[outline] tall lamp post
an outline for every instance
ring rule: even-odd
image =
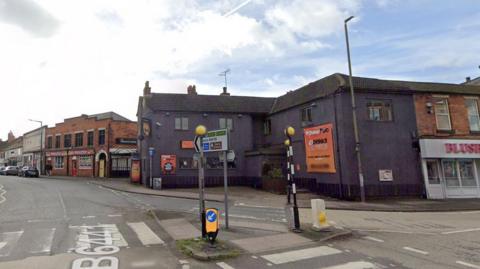
[[[352,80],[352,75],[351,60],[347,24],[350,20],[354,18],[354,16],[349,16],[344,22],[345,34],[347,50],[348,61],[349,75],[349,81],[351,98],[353,122],[354,133],[355,141],[355,150],[357,159],[358,169],[358,173],[360,189],[361,202],[365,202],[365,195],[364,180],[361,161],[360,144],[359,138],[357,121],[356,112],[356,106],[354,92],[354,88]]]
[[[38,120],[29,119],[29,121],[40,123],[40,166],[39,173],[42,174],[43,168],[43,136],[43,132],[42,128],[43,126],[43,122]]]

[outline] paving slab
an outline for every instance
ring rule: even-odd
[[[184,218],[178,218],[176,219],[159,220],[158,222],[163,229],[175,240],[187,239],[192,238],[201,237],[201,231],[199,230]]]
[[[312,243],[313,241],[302,236],[296,234],[290,233],[282,233],[284,234],[273,235],[261,237],[248,238],[244,239],[232,240],[231,242],[245,250],[251,253],[256,253],[287,248],[289,248],[306,245]]]

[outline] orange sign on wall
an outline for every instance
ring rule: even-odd
[[[194,149],[194,141],[190,140],[181,140],[181,149]]]
[[[307,172],[328,173],[336,173],[333,144],[333,125],[330,123],[326,124],[317,126],[304,129],[304,136],[305,142],[306,156]]]
[[[161,168],[164,174],[175,174],[176,166],[176,155],[161,155]]]

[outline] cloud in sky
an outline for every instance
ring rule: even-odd
[[[335,72],[347,72],[343,26],[343,20],[351,14],[357,17],[350,25],[354,72],[359,75],[447,80],[452,81],[460,80],[479,63],[471,67],[480,54],[479,48],[474,41],[479,39],[478,24],[472,22],[480,16],[480,9],[467,0],[452,5],[435,1],[359,0],[322,0],[314,1],[292,0],[252,0],[228,16],[223,16],[240,5],[246,0],[213,0],[209,1],[181,0],[136,0],[63,1],[53,0],[0,0],[0,75],[0,94],[21,101],[4,103],[1,110],[9,116],[1,118],[0,137],[5,139],[10,128],[18,135],[37,127],[26,119],[35,117],[50,125],[69,117],[113,110],[134,120],[137,102],[145,80],[150,80],[154,92],[185,92],[188,84],[196,84],[200,93],[219,94],[223,85],[223,78],[217,74],[230,67],[229,91],[238,95],[274,96]],[[441,14],[449,14],[443,20],[429,23]]]
[[[6,23],[17,26],[36,37],[51,37],[56,31],[60,24],[58,20],[44,8],[32,0],[0,0],[0,21]]]

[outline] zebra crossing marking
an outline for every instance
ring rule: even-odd
[[[342,253],[342,251],[331,247],[325,246],[318,247],[310,248],[306,249],[302,249],[273,254],[260,256],[263,258],[276,265],[281,264],[303,260],[323,256],[338,254]]]
[[[160,238],[143,222],[138,222],[134,223],[127,223],[128,226],[136,233],[138,238],[142,243],[142,244],[146,245],[165,244],[165,242]]]
[[[53,228],[49,229],[35,229],[30,233],[30,237],[32,238],[30,245],[32,247],[29,252],[33,254],[46,253],[50,253],[56,228]]]
[[[350,262],[342,264],[321,268],[324,269],[377,269],[381,268],[372,263],[364,261],[353,261],[355,262]]]
[[[8,256],[13,249],[17,242],[24,232],[23,230],[21,231],[11,232],[7,232],[0,234],[0,242],[4,245],[0,250],[0,257],[3,257]]]

